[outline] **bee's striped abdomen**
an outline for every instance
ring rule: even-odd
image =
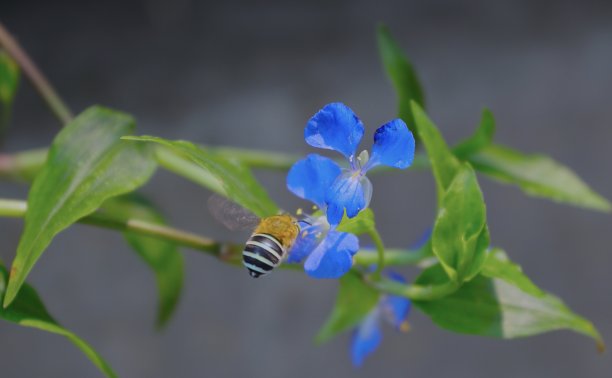
[[[259,233],[251,235],[248,240],[243,251],[243,263],[252,277],[256,278],[267,273],[280,264],[285,252],[285,250],[277,238],[269,234]]]

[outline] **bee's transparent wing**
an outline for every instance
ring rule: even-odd
[[[209,197],[207,202],[209,210],[215,219],[232,231],[249,229],[253,229],[260,223],[260,218],[248,210],[222,196],[214,194]]]

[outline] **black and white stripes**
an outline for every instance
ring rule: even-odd
[[[269,234],[258,233],[252,235],[248,240],[243,251],[243,264],[248,269],[251,276],[255,278],[268,273],[280,264],[285,254],[285,249],[275,237]]]

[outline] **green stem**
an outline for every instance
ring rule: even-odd
[[[399,296],[407,297],[412,300],[416,300],[429,301],[439,299],[455,292],[460,286],[459,284],[453,281],[448,281],[444,283],[436,285],[408,285],[382,278],[384,279],[376,281],[374,280],[366,281],[369,285],[383,292]]]
[[[213,240],[196,234],[134,218],[130,219],[120,219],[108,214],[96,212],[80,220],[79,223],[87,224],[122,231],[133,232],[173,242],[180,245],[208,253],[228,261],[234,261],[237,255],[236,251],[241,252],[243,247],[225,243],[220,243]],[[0,199],[0,217],[16,217],[20,218],[25,217],[27,209],[27,202],[20,200]]]
[[[31,182],[42,167],[46,160],[48,150],[45,147],[40,149],[36,149],[28,150],[12,154],[0,154],[0,179],[6,179],[11,181],[26,182]]]
[[[390,249],[386,248],[385,251],[384,258],[385,266],[417,265],[431,256],[430,250],[424,248],[416,250]],[[354,257],[354,264],[362,266],[371,266],[375,264],[378,264],[379,258],[378,254],[371,253],[370,251],[359,251]]]
[[[17,63],[29,80],[46,102],[50,109],[61,122],[65,124],[71,121],[73,117],[72,113],[44,76],[30,58],[4,26],[0,22],[0,44]]]
[[[0,199],[0,216],[5,217],[15,217],[19,218],[24,216],[27,208],[27,204],[25,201],[5,199]]]
[[[374,243],[377,251],[377,260],[376,269],[372,277],[376,280],[380,279],[382,271],[385,265],[385,248],[382,240],[376,228],[372,227],[369,231],[368,234]]]

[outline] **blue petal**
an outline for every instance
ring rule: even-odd
[[[289,263],[301,263],[309,254],[313,252],[322,239],[322,234],[324,231],[321,225],[319,224],[310,225],[304,222],[299,222],[300,226],[300,232],[288,254],[287,261]]]
[[[304,136],[307,143],[314,147],[335,150],[341,153],[348,159],[355,153],[356,149],[364,134],[364,127],[362,123],[350,108],[341,103],[330,103],[314,115],[308,122],[304,131]]]
[[[380,329],[378,309],[374,309],[364,320],[354,332],[353,335],[351,345],[351,355],[353,364],[357,367],[361,366],[366,356],[370,354],[379,346],[382,339],[382,333]]]
[[[388,321],[397,329],[401,329],[402,324],[407,319],[411,306],[410,300],[404,297],[391,295],[385,295],[381,301],[381,305],[386,319]],[[397,282],[406,283],[405,279],[400,275],[394,272],[388,271],[387,270],[386,275],[393,280]]]
[[[328,207],[327,212],[328,222],[332,225],[336,225],[340,223],[345,210],[348,218],[354,218],[359,212],[368,206],[372,191],[370,181],[366,176],[362,176],[357,172],[345,170],[341,175],[337,177],[327,192],[326,201]]]
[[[311,201],[321,208],[325,207],[325,196],[327,191],[336,178],[340,175],[341,169],[337,164],[330,159],[316,154],[311,154],[295,163],[291,168],[287,176],[287,187],[292,193],[301,198]]]
[[[351,269],[352,263],[352,256],[356,253],[359,248],[359,243],[358,239],[355,235],[348,233],[333,231],[329,231],[326,237],[310,255],[306,260],[304,267],[307,274],[314,278],[339,278]]]
[[[413,162],[415,147],[415,141],[413,135],[404,122],[400,119],[395,119],[377,129],[374,136],[374,144],[372,150],[372,155],[364,170],[366,170],[380,164],[402,169],[409,167]]]

